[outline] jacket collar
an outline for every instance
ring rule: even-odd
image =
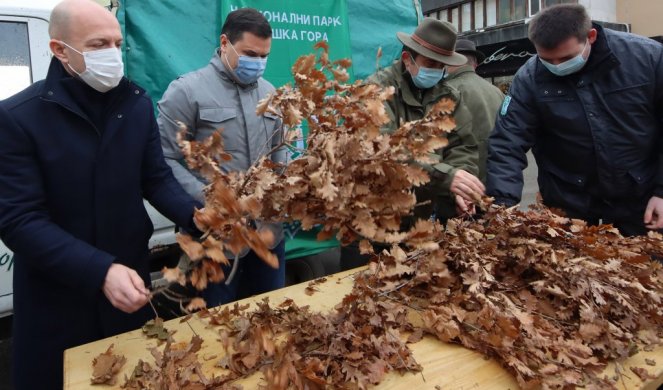
[[[238,82],[235,78],[227,68],[225,62],[222,58],[220,48],[217,48],[214,53],[210,61],[211,66],[213,67],[222,80],[232,83],[244,90],[252,90],[258,87],[258,81],[247,85]]]
[[[42,86],[40,93],[40,97],[44,100],[51,101],[62,106],[76,114],[85,120],[94,128],[94,124],[82,108],[85,103],[75,100],[68,90],[68,83],[80,83],[75,86],[80,87],[81,81],[74,78],[65,71],[64,67],[56,57],[53,56],[47,76]],[[116,93],[113,100],[108,108],[113,110],[117,109],[120,111],[114,111],[113,115],[117,114],[118,120],[125,114],[124,110],[132,109],[133,105],[132,102],[146,94],[145,90],[124,77],[119,85],[111,91]],[[100,147],[100,153],[108,146],[114,135],[122,126],[115,125],[113,126],[107,126],[101,134],[102,138],[102,143]],[[100,130],[95,128],[98,134]]]
[[[449,74],[449,75],[446,80],[450,80],[459,77],[463,74],[470,73],[474,73],[476,72],[473,66],[471,65],[464,65],[460,67],[454,72]]]
[[[81,107],[86,102],[80,102],[73,98],[66,87],[68,84],[79,83],[83,83],[82,81],[75,78],[66,72],[62,63],[55,57],[52,57],[49,67],[46,78],[39,93],[40,97],[46,100],[53,101],[66,107],[84,118],[88,119]],[[126,90],[132,89],[136,90],[135,94],[141,96],[145,94],[145,90],[123,77],[119,84],[116,88],[119,96],[122,96]]]

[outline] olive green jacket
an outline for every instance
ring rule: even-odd
[[[494,127],[498,111],[499,111],[505,97],[501,90],[475,73],[474,66],[466,65],[457,69],[455,72],[451,73],[445,81],[447,85],[456,89],[460,92],[467,107],[472,117],[472,130],[479,146],[479,177],[485,184],[486,176],[487,142],[489,134]]]
[[[456,172],[461,169],[478,176],[478,161],[479,155],[478,146],[472,131],[472,118],[458,91],[441,82],[432,88],[423,91],[415,87],[399,59],[391,66],[382,70],[368,78],[366,82],[373,82],[383,87],[392,86],[396,89],[392,99],[386,102],[387,112],[391,119],[390,123],[385,126],[385,131],[392,131],[399,127],[406,122],[421,119],[441,98],[448,97],[452,99],[457,103],[454,115],[456,122],[456,130],[448,135],[448,145],[437,152],[440,161],[428,168],[431,175],[431,182],[423,188],[418,188],[416,192],[418,202],[431,201],[430,205],[419,207],[415,210],[415,216],[422,218],[429,217],[437,206],[437,198],[441,196],[450,196],[450,186]]]

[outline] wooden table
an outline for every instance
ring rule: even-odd
[[[424,368],[422,373],[406,374],[390,373],[376,389],[441,389],[458,390],[481,389],[519,389],[515,378],[494,360],[460,346],[444,343],[427,335],[423,340],[410,346],[416,359]],[[157,340],[146,338],[140,329],[66,350],[64,356],[64,390],[91,389],[92,359],[114,344],[114,353],[126,356],[127,362],[118,376],[118,384],[112,389],[119,389],[125,375],[129,376],[139,359],[150,362],[154,361],[148,349],[157,345]],[[355,270],[328,276],[326,282],[316,286],[319,290],[310,297],[304,293],[307,282],[241,301],[245,303],[260,301],[264,296],[269,296],[271,305],[277,305],[287,298],[293,299],[299,305],[310,305],[313,310],[324,312],[331,310],[352,288],[352,274],[359,271]],[[663,345],[651,352],[640,352],[623,363],[626,374],[619,385],[619,389],[640,389],[653,390],[663,383]],[[177,341],[189,341],[193,334],[189,325],[205,340],[202,350],[197,353],[201,358],[217,356],[204,362],[204,369],[209,373],[222,354],[222,349],[216,340],[218,335],[216,329],[206,328],[206,320],[193,316],[186,325],[177,319],[164,323],[167,330],[177,330],[173,337]],[[644,367],[658,379],[644,383],[627,368],[631,366]],[[259,373],[238,383],[246,389],[258,388],[261,378]],[[645,364],[645,358],[656,360],[657,365],[653,367]],[[614,367],[609,365],[606,372],[609,376],[614,375]],[[109,385],[96,388],[110,389]]]

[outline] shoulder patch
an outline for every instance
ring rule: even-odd
[[[510,103],[511,99],[511,95],[507,95],[504,100],[501,107],[500,114],[500,115],[505,116],[507,113],[508,107]]]

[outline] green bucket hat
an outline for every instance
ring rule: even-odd
[[[444,64],[454,66],[464,65],[467,61],[466,57],[459,53],[455,52],[457,33],[456,29],[451,23],[431,18],[424,18],[412,35],[398,31],[397,37],[404,45],[419,54]]]

